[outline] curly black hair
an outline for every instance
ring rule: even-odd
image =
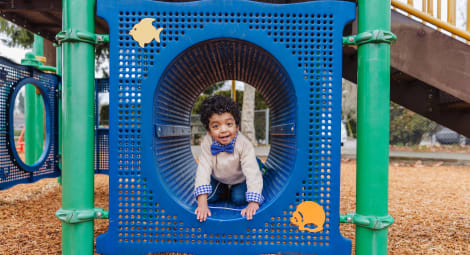
[[[240,126],[240,111],[238,105],[232,99],[219,95],[214,95],[204,100],[201,106],[200,115],[200,119],[206,130],[209,130],[209,118],[214,114],[231,113],[234,118],[237,125]]]

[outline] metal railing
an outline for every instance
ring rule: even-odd
[[[411,16],[421,19],[424,23],[428,23],[436,26],[438,30],[442,29],[450,33],[453,37],[457,36],[467,41],[467,44],[470,40],[470,19],[468,13],[470,13],[470,0],[465,3],[458,4],[461,6],[466,5],[465,19],[466,23],[465,29],[457,27],[456,23],[457,11],[457,4],[456,0],[416,0],[416,3],[412,0],[395,0],[391,0],[392,7],[399,9],[407,13]],[[446,15],[447,20],[443,20],[443,11],[447,10]],[[415,7],[421,4],[421,10]]]

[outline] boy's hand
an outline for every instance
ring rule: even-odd
[[[207,194],[201,194],[203,195],[199,195],[197,199],[198,203],[198,206],[195,211],[197,218],[200,222],[206,221],[207,217],[212,215],[208,207],[207,200]]]
[[[251,220],[253,219],[253,215],[255,215],[257,210],[259,209],[259,203],[255,202],[249,202],[248,206],[240,212],[243,217],[247,216],[246,217],[247,220]]]
[[[201,222],[206,221],[207,217],[212,215],[208,207],[206,206],[204,207],[198,206],[195,211],[195,213],[197,216],[197,220],[199,220]]]

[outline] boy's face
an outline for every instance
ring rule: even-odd
[[[227,145],[233,140],[237,133],[238,127],[232,114],[227,112],[220,114],[213,114],[209,119],[209,133],[213,138],[214,140],[223,145]]]

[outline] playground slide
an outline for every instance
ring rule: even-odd
[[[404,14],[392,10],[391,23],[392,32],[397,35],[398,40],[391,46],[391,100],[470,138],[470,125],[462,125],[470,122],[470,89],[468,85],[470,65],[470,46],[464,42],[420,22]],[[343,67],[343,76],[350,81],[356,82],[357,76],[357,50],[352,47],[344,47]],[[356,21],[349,28],[355,35]]]

